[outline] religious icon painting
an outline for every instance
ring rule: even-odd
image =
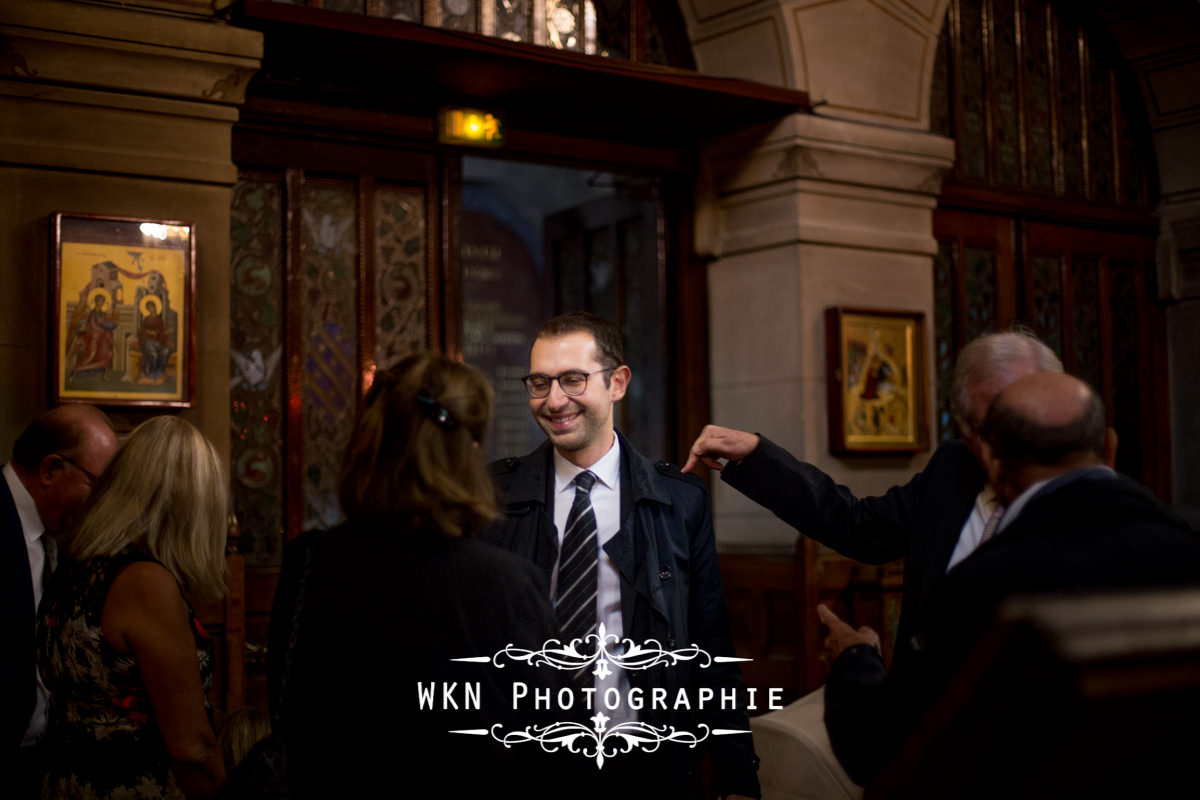
[[[928,449],[928,423],[926,411],[926,375],[924,367],[924,314],[916,312],[839,308],[826,309],[830,451],[839,454],[862,453],[914,452]]]
[[[195,361],[194,225],[184,222],[60,213],[51,216],[52,287],[51,398],[53,402],[87,402],[103,406],[189,407],[193,402]]]

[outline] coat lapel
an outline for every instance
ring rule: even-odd
[[[621,449],[621,523],[619,531],[604,546],[604,551],[609,555],[621,576],[622,619],[634,621],[645,618],[635,612],[638,601],[644,602],[665,622],[668,618],[661,589],[657,581],[660,542],[656,542],[654,526],[643,521],[649,512],[647,504],[658,503],[669,507],[671,499],[660,491],[645,461],[618,432]],[[626,637],[633,634],[633,630],[625,630]]]

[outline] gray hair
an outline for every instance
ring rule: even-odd
[[[983,335],[968,343],[959,354],[954,371],[951,393],[951,411],[961,433],[969,435],[970,387],[1004,376],[1014,366],[1032,366],[1038,371],[1063,373],[1063,366],[1057,355],[1028,328],[1023,326],[1015,326],[1007,330]]]

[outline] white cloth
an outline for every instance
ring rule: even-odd
[[[990,484],[986,484],[977,496],[971,512],[963,526],[958,541],[947,566],[947,572],[977,549],[982,542],[985,528],[988,520],[996,510],[1000,507],[994,491]]]
[[[33,590],[35,614],[44,590],[44,579],[47,550],[42,538],[47,535],[35,502],[10,464],[5,464],[1,470],[14,502],[24,535]],[[40,739],[46,725],[49,693],[38,674],[35,709],[20,746],[31,746]]]
[[[824,722],[824,685],[783,708],[750,719],[755,749],[760,759],[759,776],[763,800],[860,800],[864,790],[849,778],[833,753]]]
[[[616,636],[618,643],[624,634],[621,606],[620,575],[612,560],[603,549],[604,544],[614,537],[620,528],[620,446],[615,434],[613,444],[606,454],[587,468],[598,478],[590,493],[591,504],[597,521],[598,574],[597,583],[597,622],[605,626],[607,636]],[[616,668],[606,677],[595,681],[596,692],[593,711],[602,710],[613,723],[636,720],[636,713],[629,709],[625,701],[630,686],[624,670]],[[571,463],[555,451],[554,519],[560,553],[568,514],[574,499],[574,479],[583,469]],[[620,701],[616,710],[604,705],[603,698],[607,689],[617,689]],[[551,598],[557,594],[557,564],[551,587]]]

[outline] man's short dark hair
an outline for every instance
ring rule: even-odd
[[[24,469],[31,472],[38,470],[43,460],[48,456],[56,453],[71,458],[77,457],[84,444],[86,429],[78,413],[95,414],[97,419],[113,430],[113,425],[108,416],[98,409],[83,406],[78,409],[91,408],[86,412],[73,411],[67,406],[60,406],[43,412],[33,419],[21,433],[13,446],[12,461]]]
[[[599,361],[605,368],[614,368],[625,364],[623,340],[620,332],[616,325],[605,319],[589,312],[575,311],[557,316],[546,322],[539,330],[535,339],[550,339],[581,332],[589,333],[596,343]]]
[[[1079,416],[1066,425],[1047,426],[1030,419],[1008,403],[998,400],[991,403],[980,434],[1006,469],[1018,469],[1030,465],[1051,466],[1064,463],[1070,456],[1088,453],[1103,457],[1107,432],[1104,406],[1096,392],[1089,387],[1088,398]]]

